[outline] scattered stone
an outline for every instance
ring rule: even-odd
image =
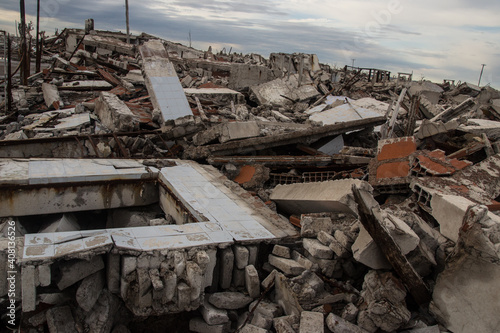
[[[320,333],[324,332],[324,319],[322,313],[315,312],[303,311],[300,317],[300,328],[299,333],[317,332]]]
[[[237,292],[221,292],[217,293],[211,294],[208,297],[208,301],[213,305],[221,309],[233,310],[240,309],[248,305],[253,299],[241,293]]]

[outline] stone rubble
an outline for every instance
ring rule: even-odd
[[[498,291],[500,287],[500,92],[491,87],[480,87],[467,83],[417,81],[374,68],[333,67],[320,63],[317,55],[273,53],[267,59],[259,55],[196,50],[143,33],[127,43],[125,34],[90,29],[87,35],[80,29],[65,29],[59,36],[45,37],[43,70],[29,77],[27,87],[14,75],[11,106],[4,97],[0,104],[0,194],[3,207],[14,206],[22,213],[0,213],[0,302],[7,305],[9,287],[6,272],[12,242],[16,243],[16,298],[23,332],[129,332],[155,318],[169,329],[204,333],[255,332],[299,333],[314,332],[407,332],[420,333],[500,332]],[[200,185],[186,169],[204,170],[205,183]],[[175,180],[160,176],[164,169],[180,168]],[[48,211],[48,195],[70,201],[73,206],[53,202]],[[81,177],[77,169],[91,169],[91,162],[103,168]],[[59,161],[62,167],[42,168],[52,161]],[[137,182],[142,185],[131,190],[118,189]],[[170,231],[160,245],[158,231]],[[9,234],[11,220],[17,225],[14,235]],[[29,202],[17,199],[25,192]]]

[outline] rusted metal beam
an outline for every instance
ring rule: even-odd
[[[431,294],[429,289],[420,276],[402,253],[399,247],[381,221],[382,218],[378,204],[370,193],[364,190],[359,189],[353,184],[352,189],[358,208],[359,220],[368,232],[385,256],[403,282],[414,299],[419,305],[424,306],[430,302],[431,298]]]

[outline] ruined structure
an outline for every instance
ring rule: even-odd
[[[320,62],[316,55],[273,53],[267,59],[259,55],[197,50],[145,34],[129,38],[125,34],[93,30],[91,23],[87,30],[69,29],[44,40],[43,69],[27,78],[29,85],[23,85],[16,74],[5,78],[9,88],[0,105],[0,245],[2,321],[9,317],[9,303],[23,332],[203,332],[498,332],[500,305],[496,291],[500,280],[500,188],[499,111],[500,91],[468,84],[414,82],[410,74],[399,73],[397,80],[387,70],[368,68],[333,68]]]

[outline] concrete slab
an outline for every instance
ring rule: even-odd
[[[354,185],[372,191],[371,187],[368,183],[358,180],[339,180],[335,181],[331,181],[311,183],[301,183],[289,185],[277,185],[269,198],[277,204],[279,208],[290,214],[299,214],[329,212],[341,212],[351,214],[357,214],[356,204],[352,195],[351,185]]]

